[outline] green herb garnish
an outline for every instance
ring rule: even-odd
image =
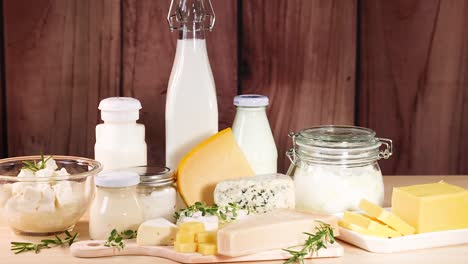
[[[123,249],[125,246],[124,239],[135,239],[137,236],[137,231],[135,230],[127,230],[120,233],[115,229],[113,229],[104,245],[104,246],[108,247],[112,247],[115,248],[119,250]]]
[[[333,229],[330,225],[320,221],[316,221],[321,225],[316,227],[316,233],[314,234],[304,232],[308,237],[305,242],[302,249],[298,251],[292,250],[289,248],[283,250],[291,254],[293,256],[287,260],[284,264],[295,263],[295,262],[304,263],[304,258],[310,254],[316,254],[319,250],[323,248],[327,248],[327,244],[331,244],[335,243],[334,235],[333,233]]]
[[[52,156],[47,157],[47,159],[41,152],[41,159],[39,162],[33,161],[23,161],[23,167],[20,169],[28,169],[34,172],[36,172],[45,168],[46,162],[52,158]]]
[[[45,239],[40,241],[42,242],[37,244],[26,242],[11,242],[11,250],[15,252],[15,254],[18,254],[29,251],[34,251],[36,254],[40,252],[41,249],[50,248],[54,246],[59,246],[67,244],[69,246],[71,246],[75,241],[78,236],[78,232],[73,235],[68,231],[65,231],[66,238],[62,239],[56,235],[54,239]]]
[[[214,216],[218,216],[222,221],[227,222],[233,221],[237,218],[239,210],[247,210],[250,215],[251,211],[248,208],[242,207],[235,203],[230,203],[225,206],[219,206],[215,204],[210,206],[203,202],[197,202],[193,205],[188,207],[189,208],[178,210],[180,211],[175,212],[173,217],[178,220],[183,216],[188,217],[192,217],[195,213],[200,212],[202,216],[210,215]]]

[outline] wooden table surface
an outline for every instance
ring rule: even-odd
[[[450,247],[430,249],[399,253],[387,254],[382,254],[370,253],[340,241],[339,241],[345,248],[345,254],[342,258],[322,259],[318,259],[306,262],[322,264],[337,263],[357,263],[361,264],[372,263],[423,263],[427,264],[438,263],[448,263],[452,264],[457,263],[468,263],[468,245],[454,246]],[[112,261],[113,264],[119,263],[146,264],[151,262],[164,264],[175,263],[171,261],[154,257],[138,256],[127,256],[107,258],[85,259],[74,258],[69,253],[68,248],[56,248],[43,250],[40,254],[26,253],[15,255],[9,250],[11,241],[36,241],[28,237],[20,237],[14,234],[6,224],[4,219],[0,219],[0,263],[10,264],[19,263],[44,263],[51,264],[74,263],[78,264],[83,263],[103,264]],[[389,204],[391,191],[394,186],[399,186],[413,184],[434,182],[442,180],[454,184],[468,188],[468,176],[389,176],[384,178],[386,191],[385,202],[388,207]],[[77,224],[75,231],[80,232],[80,239],[88,239],[87,220],[84,219]],[[274,261],[272,262],[261,262],[264,263],[282,263],[282,261]]]

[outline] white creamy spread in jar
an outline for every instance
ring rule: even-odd
[[[47,178],[51,181],[43,181],[38,179],[38,182],[30,181],[12,183],[3,185],[0,189],[0,207],[3,207],[5,213],[11,226],[19,230],[27,232],[51,232],[62,231],[68,228],[77,221],[83,211],[82,207],[85,196],[85,188],[84,184],[77,182],[58,180],[54,181],[54,177],[71,175],[63,168],[59,170],[55,161],[50,157],[45,164],[44,168],[36,171],[25,168],[21,169],[18,178]],[[42,166],[40,161],[38,167]]]

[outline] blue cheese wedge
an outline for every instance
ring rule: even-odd
[[[228,180],[218,183],[214,192],[214,199],[216,204],[220,206],[224,206],[230,203],[236,203],[241,207],[246,207],[252,210],[256,213],[264,213],[272,211],[276,209],[284,208],[291,209],[295,209],[295,200],[294,183],[290,177],[282,174],[269,174],[265,175],[262,175],[234,180]]]

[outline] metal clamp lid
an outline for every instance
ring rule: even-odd
[[[383,158],[384,159],[388,159],[393,153],[393,147],[392,140],[384,138],[376,138],[383,144],[381,145],[385,146],[385,149],[379,151],[379,155],[378,158],[379,160]]]
[[[172,0],[167,17],[168,24],[171,31],[179,30],[184,29],[190,30],[190,28],[185,27],[184,24],[189,23],[203,23],[203,29],[208,31],[212,31],[214,27],[216,17],[212,5],[211,0]],[[175,1],[178,1],[178,4],[174,4]]]

